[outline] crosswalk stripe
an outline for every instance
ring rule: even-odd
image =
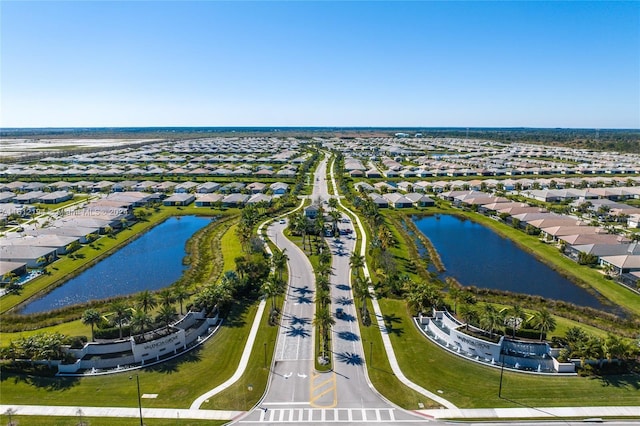
[[[239,423],[288,423],[292,424],[299,423],[344,423],[348,422],[363,423],[383,423],[396,422],[394,408],[328,408],[324,409],[320,408],[271,408],[266,411],[261,409],[257,421],[248,419],[242,420]]]

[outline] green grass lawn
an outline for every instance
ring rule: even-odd
[[[46,416],[19,416],[13,415],[12,420],[16,426],[26,425],[33,426],[75,426],[82,420],[88,426],[130,426],[139,424],[139,418],[118,418],[114,417],[104,418],[88,417],[82,416],[82,418],[78,417]],[[223,425],[229,421],[206,420],[186,419],[165,419],[143,418],[145,426],[212,426]],[[5,415],[0,415],[0,424],[4,425],[9,423],[9,418]]]
[[[44,327],[34,330],[10,333],[2,333],[0,336],[0,347],[4,347],[9,346],[10,342],[19,338],[26,337],[36,334],[45,332],[50,333],[58,332],[67,336],[86,336],[90,341],[91,337],[91,329],[89,325],[83,324],[81,320],[77,320],[68,322],[53,326]]]
[[[188,408],[195,398],[228,379],[236,369],[258,304],[237,303],[226,321],[217,334],[200,347],[181,357],[155,366],[135,371],[139,376],[142,393],[157,393],[159,398],[143,400],[143,407],[161,407]],[[0,381],[0,392],[3,404],[18,404],[30,401],[45,405],[68,405],[71,401],[78,406],[118,406],[129,407],[137,405],[137,390],[134,381],[129,380],[130,373],[78,378],[60,377],[40,377],[3,371]]]
[[[237,301],[220,331],[201,347],[175,360],[166,362],[154,367],[139,370],[142,393],[159,393],[158,399],[143,400],[143,406],[154,407],[169,407],[188,408],[196,397],[221,383],[230,377],[236,369],[257,308],[257,302],[250,302]],[[129,373],[81,378],[37,377],[21,374],[3,372],[0,384],[0,392],[4,404],[37,401],[50,405],[66,405],[72,400],[78,405],[115,406],[130,406],[137,402],[136,389],[129,380]],[[79,321],[74,321],[46,329],[72,335],[83,334],[90,335],[90,329]],[[225,261],[237,250],[238,244],[231,229],[223,238],[231,238],[225,246],[231,251],[224,255]],[[256,394],[262,391],[267,379],[255,384]],[[3,344],[12,337],[21,335],[20,333],[2,334]],[[270,334],[265,332],[258,335],[265,338]]]
[[[235,270],[236,265],[235,263],[235,259],[243,255],[242,248],[239,243],[236,233],[237,225],[230,226],[228,231],[223,236],[221,240],[221,248],[224,261],[223,272],[231,270]]]
[[[389,400],[403,408],[411,410],[421,408],[419,404],[422,403],[424,408],[438,408],[438,404],[406,386],[396,377],[391,368],[382,342],[382,337],[373,313],[373,308],[370,301],[368,301],[369,311],[372,321],[371,326],[366,326],[360,325],[361,334],[368,375],[376,390]],[[361,317],[359,311],[357,316]]]
[[[275,348],[278,330],[278,326],[269,326],[268,319],[270,307],[269,303],[265,310],[246,371],[239,381],[223,392],[213,397],[202,405],[201,409],[220,409],[245,411],[251,409],[261,398],[266,388],[272,358]],[[282,306],[283,298],[279,297],[277,301],[277,306]],[[243,343],[241,349],[245,349]]]
[[[503,379],[502,398],[498,397],[500,369],[479,365],[449,353],[432,343],[417,330],[407,312],[404,301],[385,299],[380,301],[383,314],[390,319],[386,322],[392,325],[390,335],[401,369],[409,379],[433,392],[442,391],[441,395],[461,408],[516,407],[523,405],[538,406],[593,406],[616,405],[637,405],[640,400],[640,377],[632,375],[609,376],[605,378],[572,376],[568,377],[541,376],[505,371]]]

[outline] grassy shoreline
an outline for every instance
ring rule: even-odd
[[[0,315],[7,313],[24,303],[41,296],[61,285],[73,277],[113,254],[125,245],[140,237],[164,221],[173,216],[195,215],[208,217],[219,216],[226,213],[212,210],[208,211],[189,209],[180,209],[173,207],[165,207],[153,213],[144,221],[135,222],[129,227],[119,232],[112,237],[106,235],[102,236],[90,244],[85,245],[74,252],[74,258],[66,255],[46,267],[49,271],[54,270],[50,275],[42,275],[23,286],[19,294],[10,294],[0,298]]]
[[[590,289],[612,303],[622,307],[635,317],[640,317],[640,296],[625,287],[607,279],[599,272],[586,266],[579,265],[572,260],[560,254],[557,248],[549,244],[542,242],[539,238],[528,235],[505,224],[480,214],[452,208],[445,208],[439,207],[438,210],[414,212],[405,215],[410,222],[412,215],[421,216],[440,214],[449,214],[473,221],[489,228],[504,238],[511,240],[523,250],[532,255],[560,274],[583,288]]]

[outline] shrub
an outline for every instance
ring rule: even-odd
[[[108,328],[96,329],[93,336],[97,339],[117,339],[120,335],[120,331],[119,327],[110,327]],[[122,326],[122,332],[123,338],[124,338],[130,335],[130,326]]]

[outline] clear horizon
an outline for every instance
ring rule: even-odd
[[[365,2],[285,2],[149,1],[113,2],[3,1],[0,22],[0,128],[245,127],[501,128],[636,129],[640,127],[640,2]]]

